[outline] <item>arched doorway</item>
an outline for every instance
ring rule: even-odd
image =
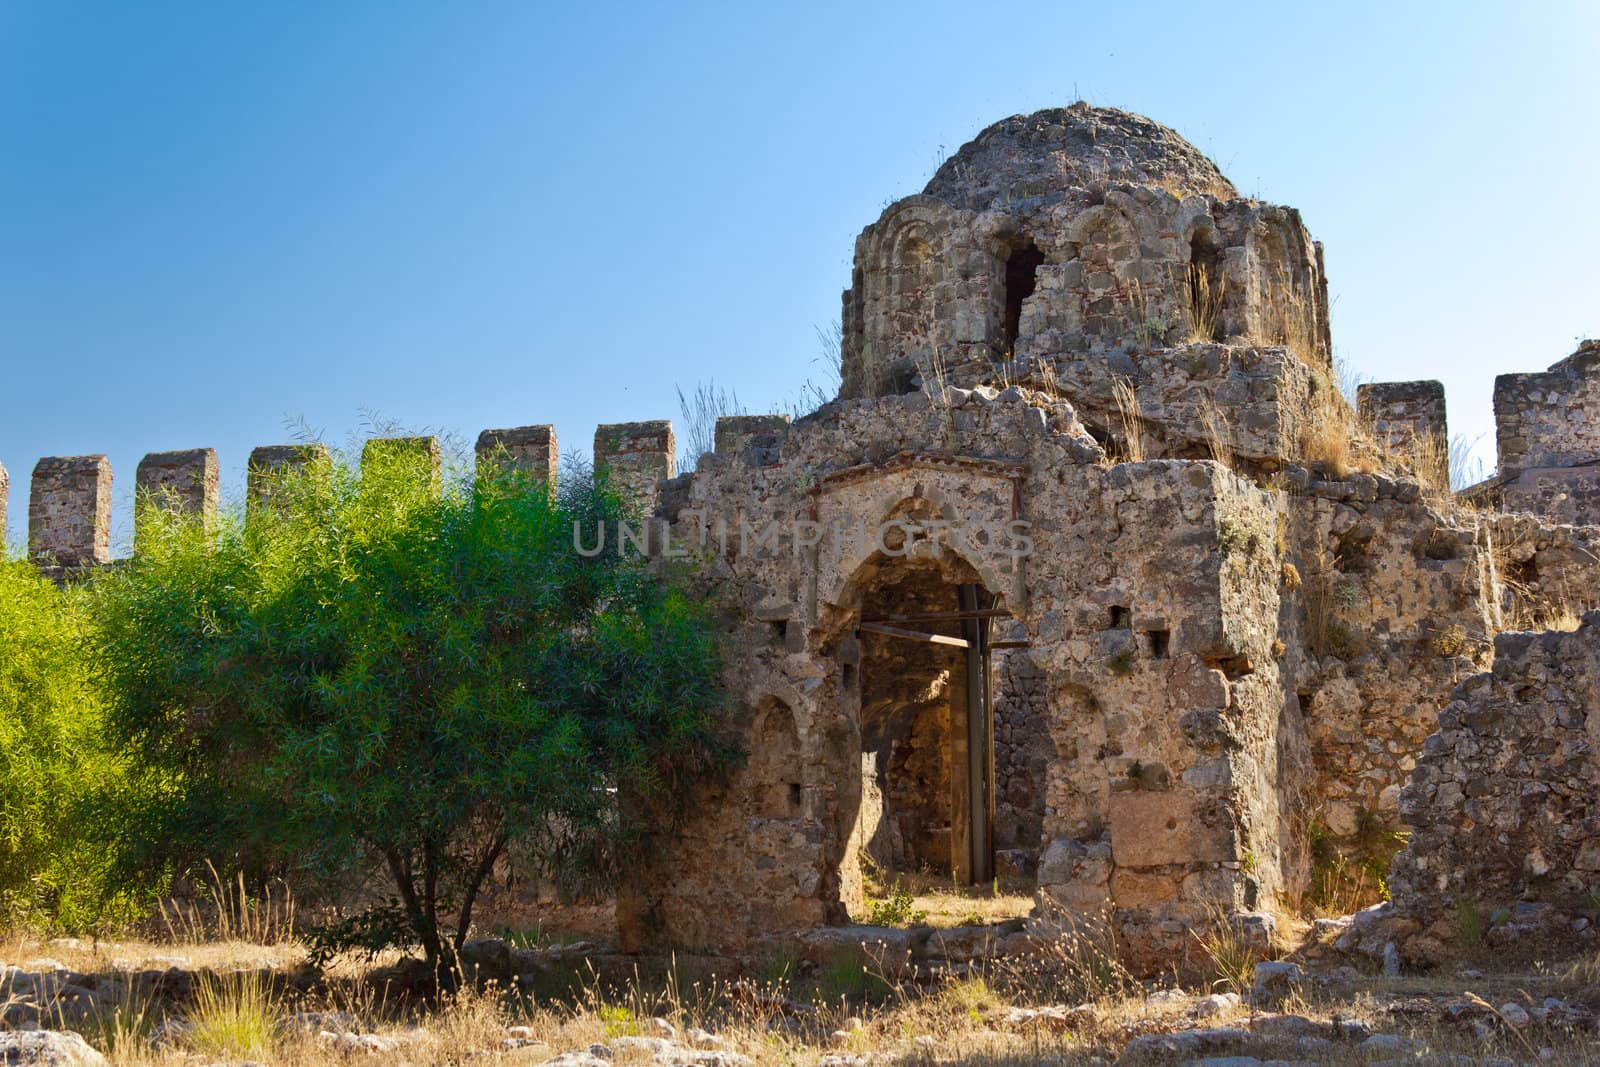
[[[853,624],[859,655],[861,790],[849,851],[890,876],[900,872],[932,873],[960,884],[985,884],[995,877],[995,793],[992,647],[992,622],[1010,614],[965,562],[947,551],[932,558],[875,556],[860,575],[859,613]]]

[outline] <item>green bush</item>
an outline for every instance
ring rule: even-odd
[[[84,652],[88,617],[82,589],[59,588],[24,560],[11,560],[0,553],[0,909],[6,922],[26,922],[78,931],[126,912],[127,901],[107,891],[105,853],[91,840],[90,827],[100,824],[121,779],[120,768],[102,747],[103,715]]]
[[[125,872],[178,871],[207,859],[233,868],[259,864],[336,891],[382,873],[394,897],[324,932],[325,952],[418,944],[445,976],[470,927],[477,891],[497,863],[510,862],[568,885],[618,872],[656,824],[680,812],[691,784],[726,767],[732,754],[718,738],[717,645],[704,605],[615,549],[588,558],[574,550],[574,523],[589,531],[626,513],[620,495],[583,477],[559,494],[491,461],[475,476],[434,476],[405,448],[376,448],[360,465],[326,454],[277,477],[266,506],[222,519],[213,537],[184,518],[148,511],[138,559],[94,583],[112,735],[135,761],[142,799],[121,857]]]

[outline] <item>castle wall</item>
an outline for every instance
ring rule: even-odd
[[[658,482],[675,477],[675,440],[671,422],[660,420],[634,423],[604,424],[596,428],[593,444],[593,462],[597,472],[607,472],[621,489],[648,512],[654,503]]]
[[[1600,523],[1600,405],[1600,341],[1585,341],[1575,353],[1541,373],[1500,375],[1495,381],[1494,402],[1500,480],[1506,510],[1533,512],[1564,523]]]
[[[109,461],[103,454],[71,457],[49,457],[39,460],[33,471],[29,508],[29,550],[32,557],[67,569],[109,562],[112,472]]]
[[[1494,627],[1492,573],[1473,518],[1440,514],[1422,500],[1416,484],[1359,474],[1342,481],[1319,481],[1291,471],[1287,563],[1295,569],[1289,583],[1297,586],[1280,629],[1286,648],[1286,681],[1302,714],[1314,760],[1313,773],[1302,780],[1305,833],[1316,831],[1344,844],[1379,846],[1399,829],[1398,796],[1451,688],[1484,661]]]
[[[1439,381],[1425,380],[1404,382],[1366,383],[1357,386],[1357,406],[1362,425],[1392,453],[1404,455],[1421,453],[1434,460],[1438,468],[1428,473],[1440,484],[1448,484],[1448,445],[1449,439],[1444,388]]]
[[[136,510],[135,547],[137,551],[146,517],[139,513],[147,506],[193,516],[208,533],[215,528],[220,486],[220,473],[217,455],[213,449],[200,449],[146,454],[136,469]]]
[[[557,437],[553,426],[547,424],[505,429],[485,430],[480,433],[475,446],[475,456],[480,467],[492,457],[507,464],[513,469],[524,472],[535,480],[555,487],[558,475],[559,457]]]
[[[276,486],[289,470],[304,464],[325,461],[330,457],[327,447],[320,443],[290,445],[262,446],[252,449],[247,464],[246,510],[248,515],[258,508],[269,505],[275,494]]]
[[[1486,916],[1502,909],[1515,920],[1539,913],[1538,903],[1568,909],[1580,907],[1600,879],[1600,615],[1589,614],[1575,632],[1505,633],[1496,637],[1494,670],[1471,676],[1454,691],[1400,801],[1413,837],[1394,865],[1391,881],[1395,910],[1421,927],[1405,947],[1410,957],[1440,958],[1458,935],[1460,909],[1473,907]]]

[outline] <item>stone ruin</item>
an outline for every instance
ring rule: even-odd
[[[1433,381],[1365,385],[1352,412],[1334,378],[1323,254],[1295,210],[1242,197],[1210,161],[1171,130],[1132,114],[1080,104],[997,122],[945,162],[922,193],[893,203],[860,235],[843,307],[840,396],[807,416],[733,416],[717,420],[714,451],[678,475],[670,422],[600,426],[593,460],[621,479],[651,518],[654,551],[698,559],[698,574],[731,602],[726,682],[748,758],[728,784],[704,787],[693,819],[656,842],[651,863],[616,901],[623,944],[742,954],[864,918],[863,870],[932,871],[965,883],[1029,879],[1042,910],[1110,918],[1134,964],[1153,971],[1194,953],[1193,929],[1215,913],[1273,913],[1306,893],[1318,849],[1353,851],[1410,827],[1413,845],[1394,868],[1395,910],[1423,932],[1451,894],[1490,885],[1510,902],[1549,886],[1595,891],[1596,626],[1550,637],[1501,633],[1593,604],[1600,561],[1600,416],[1595,341],[1543,374],[1503,376],[1496,384],[1499,475],[1455,498],[1444,479],[1444,391]],[[28,534],[33,555],[64,571],[107,562],[110,471],[104,456],[43,459],[34,470]],[[149,456],[137,479],[166,506],[215,512],[216,456],[201,450]],[[557,452],[552,428],[485,430],[479,442],[554,483]],[[287,445],[252,454],[251,506],[268,492],[257,474],[304,456]]]

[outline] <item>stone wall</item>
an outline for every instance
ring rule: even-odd
[[[1449,474],[1448,442],[1449,438],[1444,387],[1439,381],[1425,380],[1404,382],[1364,383],[1357,387],[1357,406],[1362,425],[1393,454],[1431,459],[1435,467],[1429,474],[1439,485],[1448,484]]]
[[[1457,917],[1463,907],[1516,916],[1538,913],[1527,904],[1548,904],[1560,909],[1587,908],[1600,884],[1600,614],[1590,613],[1575,632],[1507,632],[1496,637],[1493,671],[1471,676],[1456,689],[1401,798],[1401,810],[1413,836],[1394,864],[1390,882],[1395,909],[1419,925],[1406,948],[1408,956],[1438,958],[1457,934]]]
[[[277,485],[289,470],[304,464],[327,461],[330,455],[326,446],[319,443],[289,445],[261,446],[252,450],[247,463],[246,513],[269,504],[274,497]]]
[[[220,473],[216,451],[207,448],[191,450],[150,453],[143,458],[136,469],[136,506],[135,551],[142,534],[146,508],[157,508],[193,516],[208,532],[216,527],[220,484]]]
[[[1580,523],[1600,522],[1600,401],[1600,341],[1584,341],[1575,353],[1541,373],[1500,375],[1495,381],[1494,400],[1499,467],[1498,476],[1507,510],[1535,512],[1557,521]]]
[[[112,473],[108,459],[103,454],[71,457],[49,457],[39,460],[33,471],[29,508],[29,547],[32,558],[67,569],[109,562]]]
[[[534,479],[555,487],[558,478],[559,456],[557,437],[553,425],[537,425],[507,429],[484,430],[480,434],[475,445],[475,455],[480,468],[490,457],[507,464],[513,469],[525,472]]]
[[[1286,687],[1303,713],[1316,772],[1303,783],[1310,793],[1302,807],[1310,824],[1340,843],[1398,830],[1398,794],[1452,687],[1486,660],[1495,623],[1492,570],[1472,514],[1437,511],[1423,500],[1416,483],[1360,474],[1343,481],[1309,480],[1302,471],[1285,476],[1293,497],[1286,533],[1294,593],[1279,636],[1285,645]]]
[[[997,654],[995,705],[996,846],[1002,853],[1002,873],[1026,875],[1035,873],[1041,844],[1046,803],[1044,785],[1050,763],[1055,755],[1050,732],[1050,708],[1046,675],[1025,649]]]
[[[608,473],[619,487],[648,512],[653,506],[659,482],[675,477],[675,440],[671,422],[664,420],[602,425],[596,428],[593,445],[593,461],[596,471]]]

